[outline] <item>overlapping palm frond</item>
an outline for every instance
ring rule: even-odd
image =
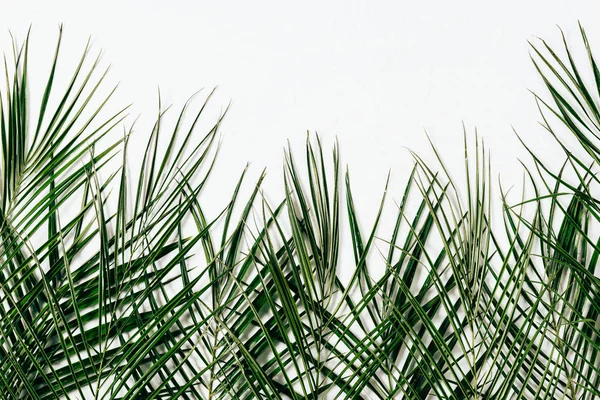
[[[375,245],[384,199],[373,227],[365,235],[359,226],[348,173],[345,186],[346,208],[354,257],[353,265],[340,265],[338,260],[342,190],[339,174],[337,146],[334,150],[332,174],[328,175],[321,144],[317,137],[316,146],[308,140],[306,151],[306,183],[289,151],[286,158],[286,216],[263,203],[262,214],[269,227],[254,243],[249,258],[255,269],[252,280],[234,279],[247,303],[240,307],[248,326],[248,333],[227,329],[228,341],[234,344],[235,356],[227,382],[235,390],[233,398],[425,398],[432,396],[456,399],[481,396],[500,390],[512,391],[516,384],[506,384],[507,378],[517,379],[507,357],[521,357],[522,346],[510,343],[520,334],[518,306],[534,235],[530,234],[522,243],[514,236],[507,255],[493,254],[494,242],[489,224],[489,201],[488,168],[482,150],[474,176],[467,175],[469,195],[466,205],[458,202],[458,194],[452,184],[432,171],[419,159],[407,184],[387,254],[379,254]],[[366,263],[379,260],[385,264],[385,271],[378,275]],[[416,199],[418,206],[411,217],[407,204]],[[500,267],[494,267],[491,260],[500,260]]]
[[[552,167],[536,148],[528,148],[534,162],[534,171],[529,172],[535,196],[527,202],[536,203],[538,211],[534,221],[523,221],[539,242],[539,255],[533,258],[531,269],[537,283],[529,290],[536,301],[538,318],[545,327],[542,331],[543,345],[531,378],[539,382],[535,395],[539,397],[561,395],[567,398],[590,399],[599,397],[598,334],[598,298],[600,279],[597,265],[599,248],[598,180],[596,171],[598,156],[598,133],[600,75],[584,29],[580,25],[580,31],[588,61],[587,66],[576,63],[572,52],[563,34],[564,56],[560,56],[544,40],[532,45],[532,58],[551,96],[551,101],[536,95],[542,117],[542,125],[565,155],[564,164]]]
[[[207,135],[198,141],[195,126],[204,109],[203,105],[189,126],[184,125],[187,103],[173,128],[165,134],[161,111],[145,149],[142,172],[132,180],[127,173],[129,142],[137,139],[128,131],[122,139],[112,140],[108,135],[124,118],[125,109],[114,115],[103,116],[102,111],[112,92],[95,109],[87,110],[104,75],[94,78],[98,60],[86,68],[87,47],[67,90],[59,94],[53,84],[61,41],[59,37],[56,53],[41,104],[37,124],[29,126],[31,101],[27,96],[28,43],[15,51],[15,74],[8,82],[2,105],[2,174],[1,327],[1,376],[0,395],[4,398],[171,398],[180,395],[202,396],[196,386],[204,382],[190,356],[201,354],[199,338],[206,336],[205,322],[212,316],[204,311],[201,295],[213,287],[199,282],[206,277],[214,284],[220,278],[214,274],[190,275],[189,259],[199,244],[208,242],[213,221],[206,222],[198,203],[198,197],[207,179],[201,175],[201,166],[210,165],[219,121]],[[195,232],[184,234],[187,221],[193,217],[199,222]],[[159,149],[161,135],[170,137],[165,150]],[[56,109],[49,108],[53,96],[58,96]],[[119,150],[123,165],[114,169],[114,159],[118,163]],[[236,193],[225,210],[231,209],[236,201]],[[109,189],[116,186],[118,192],[110,197]],[[115,212],[110,211],[113,197],[117,206]]]
[[[101,97],[104,73],[86,48],[66,88],[60,92],[55,82],[62,32],[39,105],[29,97],[28,62],[29,38],[22,47],[14,46],[14,71],[6,65],[6,86],[0,101],[0,399],[254,399],[469,399],[544,398],[592,399],[600,396],[600,282],[597,267],[600,256],[600,212],[596,169],[600,156],[600,75],[584,30],[580,29],[590,66],[583,70],[566,44],[563,58],[543,41],[532,47],[533,58],[552,98],[537,97],[546,130],[565,153],[564,164],[552,167],[535,147],[528,148],[533,159],[520,202],[511,205],[502,187],[494,193],[489,158],[481,138],[465,138],[465,179],[454,180],[434,145],[432,152],[436,165],[413,153],[414,163],[388,233],[381,228],[390,178],[385,181],[375,219],[366,230],[355,204],[349,170],[342,172],[337,142],[329,159],[319,137],[307,138],[304,163],[297,162],[290,147],[285,153],[282,203],[270,204],[261,193],[262,174],[243,199],[248,177],[245,169],[219,215],[207,215],[202,200],[216,159],[219,118],[207,134],[198,136],[198,127],[212,92],[194,113],[186,102],[172,124],[163,117],[168,110],[160,106],[154,128],[142,145],[132,129],[116,136],[127,109],[110,114],[106,108],[114,90]],[[141,170],[132,176],[127,169],[133,144],[143,151]],[[496,200],[503,206],[500,214],[493,211]]]

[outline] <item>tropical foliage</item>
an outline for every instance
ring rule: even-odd
[[[584,30],[580,29],[588,60],[577,62],[566,42],[560,55],[542,41],[532,44],[532,59],[549,91],[537,98],[544,128],[564,152],[564,161],[552,165],[523,139],[531,155],[520,201],[509,203],[507,189],[493,187],[489,157],[481,139],[465,140],[465,178],[452,180],[434,146],[437,169],[414,153],[415,162],[394,215],[384,214],[386,187],[373,225],[361,225],[353,199],[349,171],[343,172],[336,144],[330,157],[318,137],[308,137],[301,164],[288,149],[284,158],[284,194],[280,203],[270,204],[261,193],[262,176],[250,184],[244,170],[219,215],[208,215],[202,200],[212,195],[206,184],[215,163],[220,119],[202,136],[198,131],[210,93],[194,113],[188,101],[171,124],[165,123],[163,107],[145,144],[140,172],[129,173],[130,143],[141,141],[131,130],[118,135],[127,111],[107,112],[113,91],[99,98],[105,73],[86,48],[65,88],[56,85],[62,30],[39,105],[29,97],[28,42],[14,48],[14,64],[6,69],[6,85],[0,100],[0,398],[7,399],[391,399],[539,399],[594,399],[600,397],[600,199],[596,169],[600,161],[600,73]],[[383,218],[394,218],[393,231],[385,233],[379,226]]]

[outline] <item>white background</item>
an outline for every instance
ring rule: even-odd
[[[469,1],[305,1],[294,5],[286,2],[119,1],[97,2],[52,1],[16,2],[3,1],[0,16],[0,43],[4,51],[10,51],[9,29],[20,41],[32,25],[32,50],[44,63],[32,65],[32,85],[42,89],[60,22],[65,24],[65,45],[61,60],[69,67],[75,63],[89,34],[92,38],[93,50],[104,50],[103,65],[113,65],[106,82],[121,84],[113,102],[122,105],[133,102],[132,116],[142,115],[137,130],[149,129],[155,115],[159,86],[165,103],[179,106],[197,89],[219,86],[213,104],[216,114],[231,101],[232,107],[223,126],[223,149],[213,178],[214,198],[221,206],[246,162],[252,162],[251,172],[255,178],[264,166],[270,171],[265,186],[271,198],[281,198],[280,183],[283,149],[288,139],[300,159],[307,131],[320,133],[327,148],[338,138],[343,162],[350,164],[356,201],[367,224],[375,213],[388,169],[392,170],[391,196],[397,200],[413,160],[405,148],[412,148],[429,160],[435,160],[426,143],[425,130],[430,134],[457,180],[463,176],[462,122],[471,135],[476,127],[491,151],[495,179],[499,174],[506,186],[518,185],[524,173],[516,158],[525,156],[513,132],[512,127],[539,151],[547,151],[536,105],[529,89],[546,94],[529,58],[528,40],[541,36],[554,45],[560,45],[559,24],[576,47],[580,48],[577,21],[582,21],[594,46],[600,50],[597,2],[547,1]]]

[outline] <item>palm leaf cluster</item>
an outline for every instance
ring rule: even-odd
[[[537,149],[529,147],[531,158],[520,200],[510,203],[507,189],[493,190],[489,157],[481,139],[465,140],[465,179],[452,180],[434,146],[438,168],[413,153],[415,163],[392,216],[384,211],[388,179],[374,223],[364,227],[355,208],[349,171],[341,168],[337,144],[329,156],[318,137],[308,138],[301,162],[287,149],[284,162],[284,195],[279,203],[269,203],[261,193],[262,175],[251,183],[244,170],[219,214],[209,216],[202,203],[216,189],[207,184],[216,156],[220,118],[206,134],[198,131],[210,93],[194,112],[188,102],[175,117],[175,124],[165,123],[163,107],[144,146],[132,130],[117,134],[128,111],[107,112],[113,91],[100,95],[105,73],[86,48],[66,87],[55,87],[62,32],[39,105],[30,99],[27,69],[29,40],[14,49],[12,68],[5,62],[6,82],[0,103],[0,398],[7,399],[452,399],[594,399],[600,397],[600,210],[596,169],[600,159],[600,73],[584,31],[580,29],[588,59],[578,64],[566,43],[560,55],[542,41],[532,46],[532,58],[548,90],[548,95],[537,97],[544,127],[564,153],[563,163],[551,166]],[[143,149],[142,167],[136,175],[128,172],[129,153]],[[384,233],[379,224],[392,217],[392,231]]]

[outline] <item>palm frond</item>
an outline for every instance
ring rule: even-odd
[[[0,102],[0,399],[165,399],[178,398],[239,399],[305,399],[548,398],[591,399],[600,397],[600,278],[597,270],[600,254],[597,164],[600,158],[600,74],[584,29],[580,28],[588,66],[580,65],[566,39],[562,57],[544,41],[532,46],[532,57],[551,98],[536,95],[544,128],[565,155],[560,165],[552,165],[521,137],[531,157],[519,202],[512,204],[501,184],[496,195],[489,154],[477,132],[472,140],[464,129],[464,179],[454,179],[432,142],[433,163],[416,154],[394,216],[384,212],[392,176],[386,178],[374,219],[368,226],[361,221],[348,168],[343,173],[337,141],[329,158],[320,137],[308,135],[302,164],[289,146],[284,155],[284,194],[280,203],[271,204],[261,192],[264,172],[251,184],[244,168],[227,202],[215,216],[205,210],[203,199],[210,191],[209,176],[217,165],[219,119],[201,136],[197,131],[213,92],[206,94],[199,108],[190,98],[169,123],[166,115],[174,111],[161,103],[150,136],[141,144],[133,127],[117,133],[126,118],[127,106],[112,115],[107,109],[115,89],[102,96],[106,73],[87,45],[65,88],[58,88],[54,77],[61,69],[62,28],[39,104],[29,96],[28,64],[29,35],[22,46],[15,44],[13,66],[5,59],[6,83]],[[143,149],[141,170],[133,175],[128,170],[131,150]],[[392,232],[383,233],[382,220],[392,218]]]

